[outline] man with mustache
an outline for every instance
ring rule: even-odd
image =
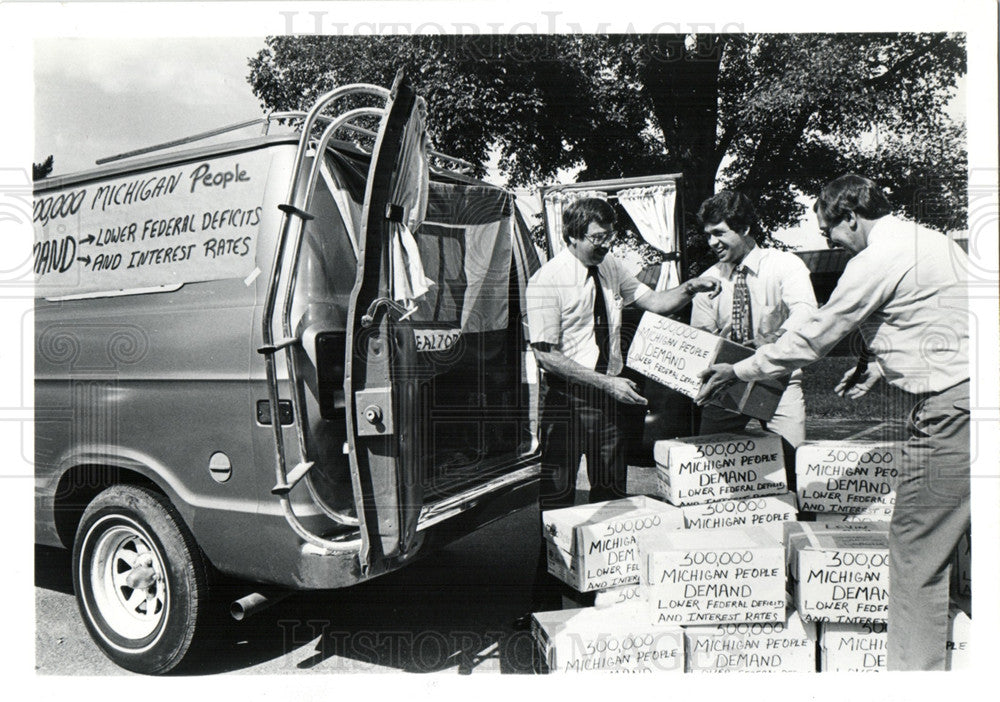
[[[546,390],[541,405],[540,431],[542,462],[539,492],[540,511],[573,505],[580,456],[586,455],[590,503],[625,497],[625,450],[621,421],[621,406],[648,404],[633,381],[619,375],[623,368],[620,334],[622,308],[630,304],[658,314],[668,314],[686,306],[698,292],[718,293],[719,281],[702,278],[691,279],[670,290],[655,292],[627,272],[619,261],[608,254],[615,238],[616,212],[607,201],[597,198],[585,198],[569,203],[562,215],[564,249],[543,265],[531,278],[526,290],[528,333],[533,352],[544,373]],[[543,541],[533,595],[534,607],[558,608],[557,598],[541,597],[548,579]],[[514,624],[519,628],[530,624],[530,618],[520,617]]]
[[[787,329],[793,328],[815,312],[817,305],[807,266],[793,253],[759,246],[755,237],[759,230],[759,221],[751,201],[742,193],[724,190],[706,200],[699,209],[698,220],[706,236],[709,247],[720,261],[704,273],[704,277],[718,279],[722,287],[720,295],[711,299],[703,295],[694,298],[690,325],[747,346],[758,347],[774,341]],[[789,489],[795,491],[795,448],[805,440],[805,408],[801,384],[801,371],[795,370],[790,375],[787,387],[771,420],[760,423],[764,428],[781,436]],[[702,410],[699,433],[740,432],[745,429],[751,417],[713,405],[705,405]]]
[[[945,668],[951,561],[960,539],[970,526],[970,425],[969,340],[966,280],[969,256],[946,236],[893,216],[889,201],[873,181],[850,173],[825,185],[814,207],[819,227],[831,244],[845,248],[853,254],[828,302],[776,342],[758,348],[754,356],[734,365],[716,364],[707,371],[697,402],[705,403],[714,392],[736,378],[746,381],[781,376],[821,358],[852,330],[859,327],[876,362],[863,372],[848,371],[834,391],[853,399],[867,393],[880,377],[916,397],[908,425],[909,438],[903,446],[895,506],[890,526],[890,578],[887,637],[887,664],[890,670],[941,670]]]

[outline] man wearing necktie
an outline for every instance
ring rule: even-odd
[[[621,421],[621,405],[646,405],[634,382],[619,375],[623,368],[620,334],[622,308],[630,304],[658,314],[667,314],[685,307],[698,292],[718,293],[720,282],[697,277],[669,290],[657,292],[635,279],[615,258],[607,255],[615,237],[616,213],[610,204],[603,199],[585,198],[566,206],[562,222],[565,248],[546,263],[528,280],[526,308],[529,338],[545,382],[540,425],[542,461],[539,494],[541,511],[573,505],[580,458],[586,456],[591,503],[625,496],[625,451]],[[545,551],[540,556],[536,588],[545,577]],[[535,607],[543,606],[536,593]]]
[[[720,281],[723,290],[718,297],[696,296],[692,308],[691,325],[747,346],[754,347],[771,342],[806,319],[818,307],[807,267],[794,253],[759,247],[754,235],[759,231],[758,218],[750,200],[740,192],[722,191],[702,203],[698,216],[709,246],[720,260],[703,275]],[[801,383],[801,370],[791,373],[786,389],[771,420],[761,423],[764,428],[781,436],[789,489],[795,491],[794,452],[805,439],[805,409]],[[711,404],[702,408],[699,433],[742,432],[751,418]]]
[[[915,396],[908,424],[909,439],[903,445],[889,538],[890,560],[887,639],[888,670],[944,670],[946,658],[951,563],[958,543],[970,525],[970,407],[968,306],[966,282],[970,259],[949,237],[893,216],[889,200],[873,181],[850,173],[824,186],[814,208],[820,229],[833,246],[843,247],[853,254],[828,302],[776,341],[758,348],[753,356],[734,365],[717,363],[706,372],[697,403],[705,403],[715,391],[736,379],[747,381],[778,377],[820,359],[851,331],[860,328],[875,363],[862,371],[848,370],[834,391],[851,399],[865,395],[880,378]]]

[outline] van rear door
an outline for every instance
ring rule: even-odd
[[[383,569],[379,564],[386,559],[405,557],[416,536],[416,526],[422,505],[421,485],[417,476],[405,473],[399,454],[399,416],[404,401],[392,367],[395,328],[404,308],[393,299],[391,239],[422,204],[422,191],[426,193],[428,172],[424,147],[424,104],[404,80],[396,80],[376,140],[367,179],[358,254],[358,269],[348,308],[344,389],[351,474],[363,544],[359,558],[363,570],[372,576]]]

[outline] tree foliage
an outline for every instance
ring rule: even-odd
[[[697,260],[700,241],[692,220],[699,204],[720,185],[741,189],[756,198],[766,231],[795,224],[805,212],[797,197],[814,195],[823,183],[849,170],[869,175],[887,189],[903,213],[938,229],[962,229],[966,221],[966,155],[964,126],[948,115],[958,79],[966,70],[964,36],[948,34],[703,34],[695,35],[540,35],[482,36],[272,37],[250,63],[249,83],[266,109],[304,109],[331,87],[357,81],[389,85],[400,67],[431,106],[429,123],[437,148],[475,163],[481,175],[495,150],[510,185],[550,183],[561,170],[576,169],[578,181],[673,172],[684,173],[685,226]]]
[[[33,181],[42,180],[50,175],[54,167],[54,155],[49,155],[42,163],[33,163],[32,174],[33,172]]]

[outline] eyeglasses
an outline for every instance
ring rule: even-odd
[[[583,238],[590,242],[594,246],[598,248],[609,248],[611,244],[615,239],[618,233],[614,231],[607,231],[597,235],[591,235],[585,234]]]

